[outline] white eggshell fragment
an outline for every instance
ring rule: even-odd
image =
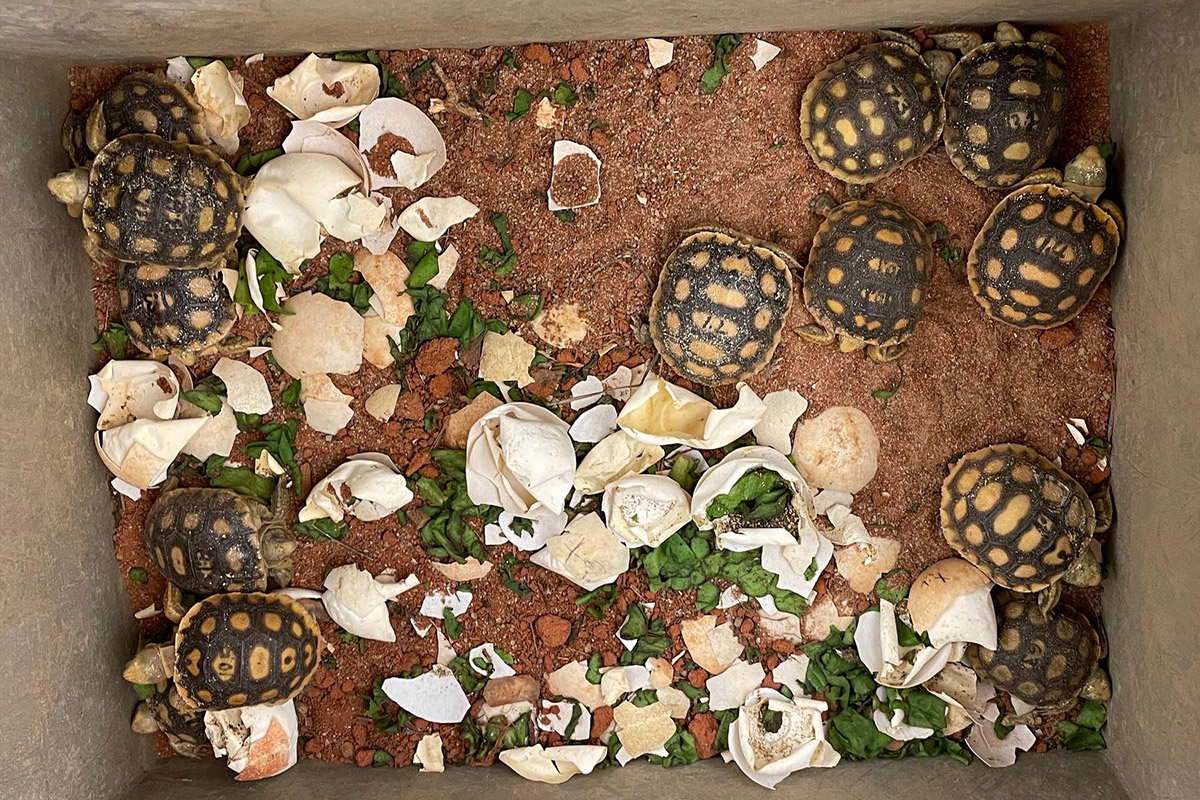
[[[415,105],[395,97],[381,97],[372,102],[359,114],[359,149],[365,154],[370,152],[385,134],[391,134],[404,140],[412,150],[412,154],[397,150],[390,158],[394,176],[388,176],[372,171],[372,185],[377,188],[399,187],[411,190],[418,188],[444,166],[447,160],[445,142],[436,125]]]
[[[752,693],[760,687],[765,677],[765,672],[761,664],[748,662],[738,659],[724,671],[708,678],[706,686],[710,695],[709,708],[714,711],[726,710],[740,707]]]
[[[364,407],[368,414],[380,422],[387,423],[394,414],[398,398],[403,388],[400,384],[387,384],[374,391],[365,401]]]
[[[324,580],[325,591],[322,597],[323,603],[332,620],[348,632],[365,639],[389,642],[397,641],[389,618],[387,602],[420,584],[414,575],[410,575],[404,582],[385,581],[352,564],[333,568]]]
[[[859,409],[847,406],[828,408],[813,419],[803,424],[797,432],[792,453],[798,469],[811,485],[820,489],[833,489],[857,494],[874,476],[877,468],[880,443],[869,418]]]
[[[315,484],[299,514],[299,522],[328,517],[340,522],[347,513],[362,521],[376,521],[389,516],[412,501],[414,495],[407,485],[406,479],[389,457],[382,453],[360,453],[352,456]]]
[[[599,405],[586,410],[578,416],[569,429],[569,434],[573,441],[583,443],[598,443],[616,430],[617,409],[611,405]]]
[[[595,494],[603,491],[608,484],[624,476],[638,474],[662,459],[664,455],[663,448],[655,444],[642,443],[621,429],[601,441],[585,455],[574,475],[573,484],[576,490],[585,494]]]
[[[298,721],[293,699],[281,705],[260,705],[204,712],[205,733],[213,748],[214,756],[227,756],[227,765],[238,774],[235,780],[242,781],[257,780],[272,777],[285,771],[297,763]]]
[[[450,227],[473,217],[478,213],[479,207],[460,196],[445,198],[425,197],[408,206],[398,217],[400,227],[417,241],[433,242],[441,238]]]
[[[462,721],[470,708],[470,703],[452,670],[439,664],[415,678],[410,679],[394,677],[386,679],[382,685],[383,690],[392,701],[397,703],[401,708],[419,718],[436,723],[458,723]]]
[[[565,577],[588,591],[612,583],[629,568],[629,548],[623,541],[609,530],[597,514],[592,513],[575,517],[563,533],[548,540],[544,549],[534,554],[531,561]]]
[[[371,63],[342,62],[310,54],[291,72],[275,80],[267,90],[268,95],[298,118],[303,120],[312,119],[338,127],[348,123],[378,96],[380,87],[379,70]]]
[[[353,415],[353,411],[350,405],[351,396],[340,391],[326,373],[304,375],[301,379],[300,401],[303,405],[306,421],[310,427],[322,433],[335,435],[348,424]]]
[[[273,356],[281,368],[294,378],[317,374],[352,374],[358,371],[362,362],[363,318],[352,306],[319,293],[305,292],[289,298],[283,307],[287,313],[280,316],[281,328],[273,337]]]
[[[499,333],[489,330],[484,335],[480,359],[479,376],[482,380],[497,382],[515,382],[520,389],[534,382],[529,373],[529,367],[536,354],[536,348],[514,332]]]
[[[722,448],[748,432],[761,420],[766,408],[762,401],[748,386],[741,385],[736,405],[727,409],[718,409],[710,402],[690,391],[650,374],[628,401],[618,418],[619,426],[641,442],[660,445],[679,444],[703,450]]]
[[[208,64],[195,71],[190,78],[194,96],[197,102],[205,111],[205,122],[206,130],[213,143],[227,155],[234,155],[239,149],[239,130],[250,121],[251,113],[243,94],[244,81],[240,75],[232,74],[221,60],[215,59]]]
[[[749,55],[756,71],[760,70],[781,52],[781,48],[761,39],[755,39],[755,50]]]
[[[561,211],[582,208],[598,204],[601,196],[600,176],[602,163],[599,157],[587,146],[567,140],[557,140],[554,145],[552,160],[551,182],[547,195],[549,211]],[[555,193],[555,185],[558,178],[557,167],[567,157],[585,156],[594,163],[594,174],[590,177],[594,184],[594,191],[587,192],[586,199],[572,203],[567,202],[566,197],[558,198]]]
[[[796,423],[808,408],[808,400],[795,391],[791,390],[769,392],[762,398],[765,408],[762,418],[752,429],[753,435],[759,444],[771,447],[783,453],[790,453],[792,449],[792,431]]]
[[[289,134],[283,141],[281,146],[285,153],[320,153],[336,157],[359,176],[363,184],[363,191],[369,193],[372,188],[371,176],[365,158],[348,138],[331,125],[311,120],[294,120]]]
[[[87,403],[100,413],[96,428],[101,431],[122,426],[137,419],[168,420],[174,417],[178,406],[179,382],[173,371],[164,364],[154,361],[136,359],[132,360],[111,360],[97,373],[89,377],[90,390]]]
[[[422,773],[444,773],[444,754],[441,736],[437,733],[423,735],[419,741],[413,757],[414,763],[420,765]]]
[[[473,503],[499,506],[514,515],[528,517],[542,507],[556,514],[562,512],[575,475],[575,454],[566,423],[544,408],[529,403],[509,403],[492,410],[475,422],[468,436],[466,477],[469,496]]]
[[[523,778],[531,781],[550,784],[561,784],[578,774],[590,774],[608,755],[607,747],[596,745],[572,745],[544,748],[539,744],[527,747],[502,750],[498,756],[499,760]]]
[[[224,382],[226,389],[226,400],[233,410],[241,413],[268,414],[274,406],[264,375],[249,364],[222,357],[212,369],[212,373]]]
[[[658,69],[670,63],[673,59],[674,46],[672,42],[661,38],[647,38],[645,41],[647,49],[649,63],[652,68]]]
[[[748,778],[764,788],[771,789],[795,771],[813,767],[824,768],[837,766],[841,755],[826,741],[822,713],[829,708],[825,702],[798,695],[791,700],[771,689],[760,689],[747,697],[729,731],[729,746],[732,759]],[[780,724],[773,732],[761,721],[764,708],[780,715]]]

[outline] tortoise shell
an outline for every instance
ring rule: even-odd
[[[68,153],[72,166],[81,167],[87,164],[92,160],[93,154],[86,144],[86,117],[72,109],[68,111],[64,119],[61,131],[61,142],[63,149]]]
[[[154,694],[147,698],[147,702],[160,731],[164,733],[173,749],[181,755],[196,758],[211,755],[211,747],[205,731],[203,711],[188,707],[182,700],[177,689],[171,681],[164,681],[157,686]]]
[[[257,593],[215,594],[198,602],[183,616],[175,635],[175,664],[174,679],[184,703],[197,708],[216,710],[260,704],[281,704],[296,696],[305,689],[317,667],[322,643],[318,624],[306,609],[286,595]]]
[[[940,516],[942,531],[950,546],[1000,586],[1022,592],[1039,591],[1062,577],[1093,535],[1096,520],[1093,506],[1082,486],[1053,463],[1030,448],[1017,444],[997,444],[966,454],[954,466],[943,483]]]
[[[994,319],[1021,328],[1050,328],[1070,321],[1084,309],[1116,261],[1121,239],[1118,223],[1107,211],[1061,187],[1037,183],[1014,191],[995,208],[976,238],[968,256],[967,268],[968,282],[978,302]]]
[[[168,141],[207,146],[210,141],[206,128],[206,113],[188,91],[181,85],[163,75],[141,72],[126,76],[92,106],[87,119],[88,143],[95,152],[99,152],[109,141],[128,134],[154,134]]]
[[[216,346],[231,332],[236,320],[234,304],[225,286],[213,271],[207,268],[173,269],[157,265],[122,265],[118,280],[118,294],[122,320],[135,346],[155,358],[163,358],[173,353],[187,360]]]
[[[1039,706],[1050,706],[1075,698],[1097,666],[1100,655],[1100,637],[1086,618],[1072,610],[1060,607],[1046,616],[1032,600],[1018,599],[1007,603],[1000,609],[997,649],[993,651],[973,644],[968,649],[968,661],[981,678],[1028,703]]]
[[[1005,187],[1013,185],[1042,165],[1051,154],[1065,119],[1068,84],[1066,64],[1061,55],[1051,46],[1034,42],[987,43],[969,52],[951,71],[944,88],[946,113],[945,146],[951,161],[970,180],[984,187]]]
[[[940,90],[928,66],[917,53],[894,41],[867,45],[825,68],[809,84],[801,100],[801,139],[818,167],[849,184],[863,184],[878,180],[924,154],[935,145],[941,135],[944,115]]]
[[[124,136],[112,141],[94,158],[81,217],[88,235],[101,251],[120,261],[159,264],[174,267],[214,266],[233,246],[242,228],[244,197],[239,176],[209,148],[168,141],[150,134]]]
[[[790,270],[800,266],[777,246],[734,232],[716,228],[704,228],[688,233],[664,263],[649,313],[649,329],[656,348],[666,362],[680,375],[704,385],[719,385],[744,380],[764,369],[778,345],[792,302],[792,279]]]
[[[835,332],[878,345],[892,345],[902,342],[912,334],[922,311],[934,255],[932,239],[923,224],[900,207],[888,202],[861,200],[846,203],[832,210],[815,235],[803,281],[803,292],[806,305],[822,326]]]
[[[144,538],[153,563],[167,579],[185,591],[200,595],[234,591],[261,591],[267,588],[267,569],[260,547],[259,530],[262,520],[262,507],[225,488],[182,488],[165,491],[156,500],[147,517]]]

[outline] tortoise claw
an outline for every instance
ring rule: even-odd
[[[827,345],[832,343],[835,339],[835,335],[821,326],[816,324],[808,324],[794,330],[799,336],[807,341],[817,344]]]
[[[867,346],[867,356],[873,362],[879,364],[887,363],[894,360],[898,359],[906,353],[908,346],[904,342],[892,345],[884,345],[884,346],[872,344]]]

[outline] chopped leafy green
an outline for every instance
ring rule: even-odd
[[[511,273],[515,267],[519,256],[513,249],[509,231],[507,215],[501,211],[491,215],[490,219],[500,238],[501,246],[499,250],[483,244],[480,245],[478,256],[481,263],[492,268],[497,277],[503,277]]]
[[[698,479],[696,473],[698,465],[691,458],[676,457],[668,474],[669,477],[678,484],[686,491],[690,493],[693,489]]]
[[[254,258],[258,285],[265,309],[273,312],[287,314],[277,299],[277,287],[287,284],[296,278],[284,266],[267,251],[261,249]],[[238,281],[233,298],[247,316],[260,313],[250,294],[245,258],[239,260]]]
[[[453,613],[452,609],[448,607],[443,609],[443,619],[446,636],[452,641],[458,639],[462,634],[464,630],[464,626],[458,620]]]
[[[699,610],[706,612],[713,610],[717,605],[719,601],[720,591],[712,582],[707,582],[698,587],[697,594],[696,605]]]
[[[294,443],[299,424],[299,418],[290,418],[283,421],[273,421],[262,425],[259,430],[262,440],[249,444],[244,448],[250,458],[257,458],[264,450],[270,453],[281,466],[288,470],[291,477],[293,490],[299,493],[303,482],[299,464],[295,458]]]
[[[143,584],[147,583],[149,575],[146,569],[139,567],[134,567],[129,569],[127,574],[130,581]]]
[[[540,293],[527,293],[514,298],[508,305],[509,311],[517,318],[524,321],[531,321],[537,318],[543,311],[544,301]]]
[[[299,399],[302,386],[301,381],[297,380],[293,380],[291,384],[282,392],[280,397],[282,405],[297,411],[302,410],[303,406]]]
[[[875,592],[880,598],[897,605],[907,596],[910,587],[899,581],[903,578],[909,577],[907,571],[901,568],[897,568],[890,571],[878,579],[875,585]]]
[[[588,666],[585,677],[588,682],[594,685],[600,685],[602,676],[600,670],[602,665],[600,653],[594,653],[589,657]]]
[[[647,758],[650,762],[667,768],[695,763],[699,759],[694,736],[676,723],[676,733],[663,745],[669,755],[665,757],[652,754]]]
[[[157,690],[155,684],[134,684],[133,687],[135,694],[140,700],[146,700],[154,696]]]
[[[294,527],[296,532],[308,538],[319,541],[324,540],[341,540],[346,536],[349,530],[348,524],[344,521],[335,521],[331,518],[324,517],[297,523]]]
[[[110,323],[105,329],[98,332],[97,338],[92,344],[92,349],[99,353],[105,353],[112,359],[120,360],[126,358],[128,343],[128,334],[125,326],[119,323]]]
[[[769,519],[782,511],[787,505],[791,497],[790,490],[780,475],[772,470],[764,469],[757,469],[746,473],[731,487],[729,492],[715,497],[710,503],[706,512],[709,519],[715,519],[736,513],[740,513],[750,519]]]
[[[1057,725],[1062,744],[1066,749],[1075,751],[1104,749],[1106,745],[1102,730],[1107,720],[1107,710],[1101,702],[1093,700],[1087,700],[1074,721],[1062,720]]]
[[[505,49],[499,62],[504,66],[517,71],[519,68],[513,49]]]
[[[363,716],[373,720],[377,731],[386,735],[394,735],[409,727],[413,720],[412,715],[403,710],[388,697],[382,688],[382,678],[377,678],[374,683],[370,695],[363,696],[364,708]],[[417,672],[421,671],[418,666]]]
[[[481,518],[485,524],[498,519],[499,509],[495,507],[475,505],[467,494],[465,476],[465,455],[462,451],[434,450],[433,456],[443,473],[437,480],[424,477],[417,480],[416,487],[425,504],[429,519],[422,527],[420,533],[427,552],[432,558],[450,558],[462,564],[469,555],[480,561],[487,560],[487,553],[478,535],[465,521],[469,518]]]
[[[222,408],[224,399],[224,393],[218,393],[213,387],[202,384],[193,389],[180,392],[179,398],[202,409],[211,415],[215,416],[219,414]]]
[[[409,72],[408,77],[410,85],[415,86],[421,79],[424,75],[434,64],[434,59],[432,57],[424,59],[416,64]]]
[[[236,163],[235,170],[243,176],[251,174],[259,169],[262,165],[275,158],[284,154],[282,147],[279,147],[253,153],[249,153],[242,155]]]
[[[407,286],[411,289],[423,287],[438,274],[439,265],[437,248],[435,243],[414,241],[407,246],[407,253],[409,260],[410,275],[407,280]]]
[[[1116,152],[1116,142],[1105,142],[1098,145],[1097,147],[1102,158],[1107,160],[1113,158]]]
[[[579,96],[568,83],[562,82],[554,90],[552,99],[554,103],[561,106],[570,107],[576,105],[579,100]]]
[[[205,473],[209,480],[209,485],[218,488],[227,488],[244,495],[256,498],[265,502],[269,502],[276,486],[277,479],[258,475],[252,469],[245,467],[228,467],[226,457],[212,455],[205,463]]]
[[[512,554],[507,554],[503,562],[497,564],[497,566],[503,586],[519,596],[524,597],[531,595],[533,590],[526,584],[515,579],[511,573],[511,568],[519,562]]]
[[[519,88],[516,93],[513,104],[513,110],[504,114],[508,123],[511,123],[526,115],[529,111],[535,98],[532,92],[523,88]]]
[[[887,389],[877,389],[871,393],[874,398],[882,401],[881,405],[881,409],[886,409],[891,398],[901,389],[903,382],[903,374],[901,371],[898,381],[894,387]]]
[[[372,767],[387,767],[393,765],[393,757],[386,750],[380,749],[375,749],[372,758]]]
[[[369,301],[374,292],[369,284],[364,279],[354,283],[350,279],[354,272],[354,259],[349,253],[338,253],[330,256],[327,274],[319,278],[316,285],[318,291],[340,301],[347,302],[361,314],[369,310]]]
[[[938,254],[940,259],[949,264],[957,262],[960,258],[964,248],[944,244],[939,247]]]
[[[614,585],[606,585],[580,595],[575,600],[576,604],[582,607],[583,611],[596,620],[602,619],[606,610],[615,602],[619,594],[618,588]]]
[[[640,604],[634,603],[629,606],[626,619],[618,632],[619,638],[636,641],[634,647],[621,655],[621,664],[643,664],[648,658],[661,656],[670,646],[671,642],[661,618],[648,618]]]
[[[740,45],[742,41],[741,36],[737,34],[723,34],[714,38],[712,45],[714,56],[713,64],[702,74],[699,85],[699,91],[703,94],[711,94],[716,91],[730,70],[727,59]]]
[[[575,217],[575,212],[571,209],[562,209],[553,212],[555,217],[560,221],[568,223],[574,221]]]

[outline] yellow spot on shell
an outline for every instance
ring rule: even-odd
[[[857,145],[858,141],[858,134],[852,122],[848,119],[842,118],[835,122],[834,127],[840,136],[844,144],[849,147],[853,147]]]
[[[748,301],[745,295],[739,290],[717,284],[710,284],[705,287],[705,293],[708,299],[717,304],[727,308],[738,309],[745,307]]]
[[[1023,262],[1018,269],[1018,273],[1023,280],[1051,289],[1056,289],[1061,287],[1061,280],[1058,275],[1037,265],[1030,262]]]

